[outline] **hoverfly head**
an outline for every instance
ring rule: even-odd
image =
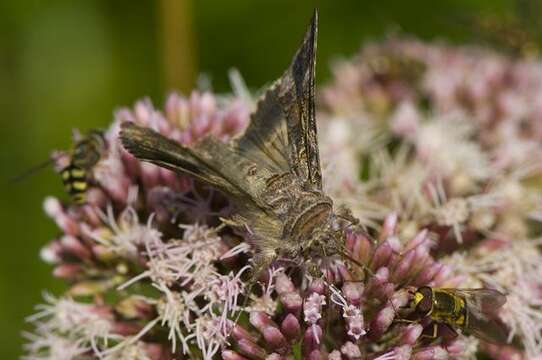
[[[433,304],[433,292],[431,288],[426,286],[422,287],[418,288],[414,294],[413,303],[414,309],[415,307],[415,312],[422,316],[428,316],[432,310]]]

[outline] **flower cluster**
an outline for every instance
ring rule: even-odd
[[[249,233],[221,221],[234,214],[231,199],[191,178],[137,160],[123,149],[117,137],[122,122],[133,122],[150,128],[188,147],[208,135],[226,142],[244,130],[254,105],[245,89],[239,89],[245,96],[220,98],[209,93],[192,93],[188,98],[175,94],[169,96],[163,110],[155,109],[148,99],[136,103],[133,109],[120,109],[105,134],[107,149],[103,157],[90,171],[86,205],[78,205],[52,197],[45,199],[44,210],[57,223],[61,234],[43,249],[42,258],[54,266],[53,274],[70,284],[63,296],[45,295],[45,305],[38,305],[36,314],[28,318],[34,329],[27,333],[26,359],[143,359],[158,360],[192,358],[237,360],[250,359],[368,359],[379,360],[473,358],[479,353],[502,359],[531,358],[542,355],[542,253],[539,248],[542,216],[542,65],[533,60],[513,59],[479,48],[455,47],[395,39],[365,47],[357,58],[334,66],[334,81],[319,93],[320,154],[323,168],[325,192],[333,198],[335,206],[349,208],[361,224],[345,228],[345,256],[320,259],[321,277],[286,262],[274,262],[256,282],[250,273],[254,252]],[[413,317],[412,306],[415,290],[423,286],[438,288],[494,288],[508,295],[500,315],[509,342],[493,343],[465,334],[432,333],[431,319]],[[55,154],[60,170],[71,154]]]
[[[463,277],[453,276],[451,267],[433,259],[429,252],[435,243],[429,238],[427,231],[422,231],[402,245],[397,235],[397,216],[389,215],[378,238],[373,241],[361,234],[348,231],[346,245],[355,262],[365,266],[351,268],[341,260],[327,267],[325,277],[306,279],[305,284],[294,271],[288,275],[280,270],[277,276],[270,277],[268,284],[274,288],[274,295],[282,306],[281,312],[277,314],[276,307],[258,311],[251,311],[248,325],[243,328],[241,323],[234,325],[233,332],[232,350],[226,350],[222,355],[224,359],[263,358],[271,357],[279,359],[298,354],[304,358],[317,359],[329,357],[337,359],[377,358],[384,359],[438,359],[437,354],[460,354],[464,347],[462,343],[453,341],[438,345],[423,345],[417,341],[422,337],[423,326],[417,323],[405,324],[396,323],[402,308],[407,307],[411,297],[409,289],[424,285],[455,287]],[[364,269],[372,275],[364,279]]]
[[[348,206],[368,226],[378,225],[389,211],[400,214],[397,230],[401,238],[407,238],[425,228],[438,237],[433,254],[454,268],[453,273],[464,278],[458,285],[464,288],[488,287],[498,289],[509,296],[501,315],[510,330],[508,346],[483,343],[470,345],[471,352],[484,351],[495,357],[514,358],[523,353],[528,359],[542,354],[540,295],[542,264],[542,253],[540,249],[542,196],[542,137],[539,102],[542,97],[542,64],[534,58],[525,59],[508,57],[490,50],[475,47],[428,44],[410,39],[393,38],[383,43],[368,45],[351,61],[341,61],[334,66],[334,81],[321,92],[323,127],[321,146],[326,167],[333,175],[328,186],[336,202]]]
[[[105,156],[92,170],[86,204],[79,207],[49,196],[45,201],[44,210],[57,224],[62,234],[42,250],[42,258],[55,266],[53,274],[71,284],[68,291],[59,299],[46,295],[47,305],[39,306],[37,314],[28,318],[35,326],[35,332],[26,334],[30,341],[27,348],[29,359],[71,359],[88,358],[165,359],[193,355],[211,358],[225,345],[231,316],[240,309],[237,302],[246,285],[240,280],[248,267],[237,259],[249,249],[239,236],[220,225],[219,218],[230,213],[229,202],[214,190],[196,183],[191,179],[151,165],[140,163],[123,150],[117,139],[121,122],[130,121],[153,128],[188,146],[203,136],[212,135],[225,141],[245,126],[248,120],[249,108],[240,101],[217,98],[209,93],[193,93],[189,99],[173,94],[168,99],[164,111],[155,110],[148,100],[138,102],[133,110],[123,109],[117,112],[115,120],[105,134],[108,148]],[[58,161],[66,161],[65,157],[57,156]]]

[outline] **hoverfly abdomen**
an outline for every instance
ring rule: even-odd
[[[69,165],[65,167],[60,171],[63,183],[66,190],[73,202],[78,205],[83,205],[86,201],[86,194],[89,184],[90,171],[100,160],[105,151],[106,145],[103,133],[97,130],[92,130],[85,136],[74,144],[70,159]]]
[[[467,312],[466,304],[464,298],[459,295],[443,290],[437,290],[433,289],[433,302],[434,304],[431,316],[434,320],[444,322],[452,325],[461,327],[465,325]]]
[[[85,169],[75,166],[72,161],[68,166],[61,170],[61,175],[64,186],[67,192],[70,196],[73,201],[77,204],[84,204],[86,200],[86,191],[88,187],[87,176],[87,172]]]

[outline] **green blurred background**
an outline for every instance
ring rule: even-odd
[[[315,6],[320,8],[319,54],[318,80],[321,84],[328,78],[330,61],[335,57],[352,55],[364,41],[380,39],[391,31],[413,34],[425,39],[443,39],[454,42],[472,41],[476,36],[471,29],[453,20],[455,15],[494,14],[505,16],[514,10],[516,4],[513,0],[365,1],[360,0],[326,1],[272,0],[268,1],[162,0],[158,1],[98,0],[70,1],[66,0],[30,1],[3,0],[0,4],[0,166],[1,193],[0,202],[1,226],[0,260],[0,359],[16,359],[21,353],[21,333],[25,328],[24,317],[32,313],[34,305],[41,301],[41,292],[46,289],[59,293],[63,284],[50,276],[51,268],[39,260],[39,248],[58,233],[55,225],[42,214],[42,199],[49,194],[64,196],[59,178],[50,168],[18,184],[8,183],[9,178],[46,159],[51,149],[70,147],[72,128],[86,129],[106,126],[111,120],[114,109],[132,104],[137,99],[147,95],[159,106],[168,92],[175,88],[185,92],[194,86],[197,74],[204,73],[210,77],[214,91],[229,91],[227,72],[232,67],[238,68],[251,88],[257,88],[279,76],[289,61]]]

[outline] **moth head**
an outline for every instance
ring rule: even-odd
[[[317,230],[313,233],[308,243],[307,249],[312,253],[317,253],[318,257],[337,255],[337,249],[342,248],[346,237],[343,227],[338,227],[332,217]]]
[[[345,218],[339,214],[333,214],[330,218],[330,222],[328,230],[331,235],[333,239],[339,243],[344,243],[346,235],[346,230],[352,227],[353,223]]]

